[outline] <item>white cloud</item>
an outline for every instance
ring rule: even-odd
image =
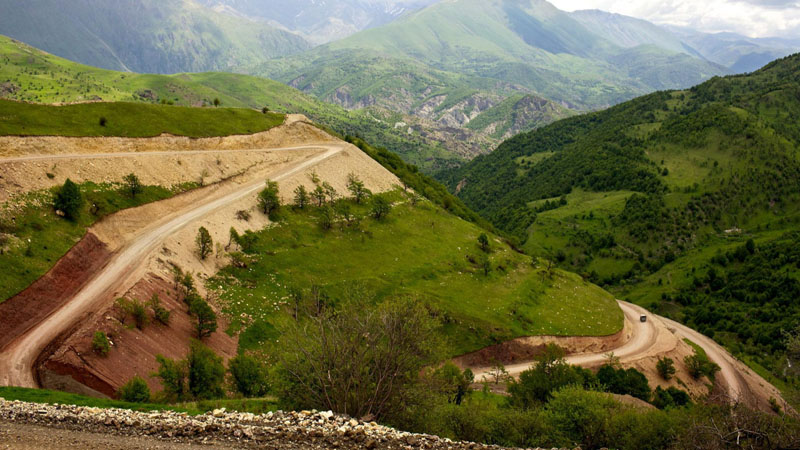
[[[731,31],[753,37],[787,36],[800,37],[800,0],[549,0],[558,8],[568,11],[583,9],[598,9],[641,18],[657,23],[691,27],[700,31],[713,32]]]

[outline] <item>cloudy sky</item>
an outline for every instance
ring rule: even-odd
[[[754,37],[769,37],[773,36],[800,37],[800,0],[549,0],[562,10],[571,11],[581,9],[599,9],[646,19],[653,22],[691,27],[702,31],[713,32],[730,31]]]

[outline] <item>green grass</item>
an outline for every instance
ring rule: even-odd
[[[226,268],[207,285],[220,294],[226,312],[234,319],[231,331],[237,331],[253,323],[243,336],[242,345],[255,349],[278,335],[276,329],[285,318],[290,289],[308,289],[317,284],[334,299],[345,297],[356,289],[380,301],[407,294],[427,303],[443,322],[442,332],[450,342],[449,353],[456,355],[512,338],[529,335],[610,335],[622,328],[622,314],[611,295],[571,274],[558,270],[552,279],[545,275],[544,267],[533,268],[529,257],[515,252],[497,239],[492,239],[491,263],[493,268],[488,276],[467,257],[479,262],[482,254],[475,241],[483,230],[425,202],[412,207],[401,193],[394,192],[391,198],[399,203],[385,221],[364,218],[360,230],[349,228],[322,231],[317,223],[317,211],[298,212],[287,209],[280,224],[259,233],[254,262],[247,269]]]
[[[97,136],[152,137],[166,133],[194,138],[258,133],[282,124],[285,116],[272,113],[265,114],[249,109],[221,108],[197,108],[140,104],[127,102],[107,103],[94,103],[60,106],[25,104],[0,99],[0,135]],[[105,118],[105,125],[100,125],[101,118]]]
[[[5,245],[1,245],[0,260],[0,302],[4,301],[26,288],[45,273],[83,237],[89,227],[104,216],[123,209],[134,207],[168,198],[178,193],[193,188],[194,184],[179,185],[170,189],[148,185],[134,198],[123,192],[121,186],[114,184],[98,184],[87,182],[80,185],[81,192],[86,200],[78,220],[72,221],[57,216],[52,206],[53,191],[39,191],[26,194],[20,199],[14,200],[15,206],[4,205],[0,210],[0,233],[8,239]],[[92,204],[98,205],[98,210],[94,214],[89,210]]]

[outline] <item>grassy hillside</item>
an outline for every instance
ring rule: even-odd
[[[61,106],[39,105],[0,100],[0,114],[5,119],[0,122],[0,135],[35,135],[153,137],[164,133],[192,137],[206,137],[256,133],[268,130],[283,123],[285,115],[238,108],[194,108],[121,102],[109,103],[91,103]]]
[[[152,75],[115,72],[82,65],[51,55],[14,40],[0,36],[0,97],[36,103],[64,103],[95,100],[146,103],[165,103],[183,106],[210,106],[218,98],[223,107],[250,108],[260,109],[265,106],[273,111],[305,114],[316,122],[327,126],[342,134],[358,135],[402,155],[405,160],[429,170],[451,167],[464,159],[420,132],[410,134],[404,129],[395,128],[395,122],[377,120],[369,111],[350,111],[318,100],[280,83],[266,79],[229,73],[204,73],[169,75]],[[255,112],[240,111],[236,113],[256,117]],[[91,123],[100,119],[92,118]]]
[[[484,254],[476,240],[483,230],[425,201],[414,203],[401,191],[387,194],[395,206],[386,219],[376,220],[368,216],[369,205],[356,205],[348,200],[352,213],[362,218],[350,225],[340,218],[330,231],[319,226],[323,209],[311,208],[305,212],[284,208],[281,223],[256,233],[257,238],[248,251],[246,267],[230,267],[206,284],[218,294],[233,320],[233,330],[242,330],[241,348],[258,349],[277,338],[276,326],[289,318],[297,295],[302,297],[301,308],[315,308],[318,301],[332,304],[352,296],[365,297],[379,301],[400,296],[411,296],[422,300],[443,323],[441,331],[448,341],[447,353],[455,355],[519,336],[541,334],[570,335],[605,335],[620,331],[622,324],[622,314],[612,296],[575,275],[560,270],[549,276],[543,266],[533,266],[529,257],[516,252],[496,238],[491,238],[491,251]]]
[[[800,275],[790,246],[798,244],[796,231],[800,222],[800,132],[794,118],[800,111],[800,55],[775,62],[752,75],[718,78],[686,91],[659,92],[598,113],[571,118],[507,141],[494,153],[477,159],[465,168],[445,175],[452,190],[460,186],[459,197],[503,230],[517,235],[528,252],[557,260],[562,267],[577,271],[621,296],[683,320],[781,375],[784,367],[782,333],[800,320],[798,304],[784,300]]]
[[[189,0],[140,0],[121,2],[109,2],[101,0],[82,0],[71,2],[68,8],[56,0],[39,0],[21,3],[10,0],[1,0],[0,7],[4,12],[0,17],[0,33],[22,40],[64,58],[107,69],[151,73],[171,73],[216,70],[224,70],[306,50],[311,46],[300,36],[274,28],[264,23],[218,13]]]

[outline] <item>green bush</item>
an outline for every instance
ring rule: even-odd
[[[604,365],[598,371],[597,376],[597,380],[601,385],[605,386],[608,392],[623,395],[630,395],[645,401],[650,401],[651,392],[647,378],[640,372],[633,368],[627,369],[618,369],[610,365]]]
[[[80,215],[80,211],[84,203],[84,200],[79,188],[76,184],[69,179],[67,179],[62,187],[57,192],[54,199],[54,208],[63,213],[65,217],[71,220],[76,220]]]
[[[164,325],[168,325],[171,313],[171,312],[162,306],[159,296],[154,293],[149,302],[148,302],[153,311],[155,320],[159,322]]]
[[[131,314],[133,315],[135,323],[137,329],[141,330],[149,323],[149,319],[145,305],[145,304],[138,300],[139,299],[135,299],[130,302]]]
[[[229,370],[231,377],[232,384],[236,391],[246,397],[259,397],[265,395],[268,391],[267,370],[264,364],[252,356],[241,354],[229,361]]]
[[[590,371],[579,367],[570,365],[563,359],[564,351],[556,346],[552,345],[547,348],[544,354],[539,357],[533,367],[521,373],[518,381],[512,381],[507,388],[511,398],[511,403],[517,407],[530,408],[547,402],[551,397],[553,392],[565,386],[586,386],[592,383],[595,377]]]
[[[659,358],[657,363],[656,368],[660,376],[665,380],[670,380],[676,372],[676,368],[674,366],[674,362],[671,358],[667,357]]]
[[[217,330],[217,316],[209,304],[204,300],[198,296],[193,298],[189,309],[191,314],[195,316],[196,320],[196,330],[198,339],[202,339],[209,336]]]
[[[391,212],[392,206],[391,202],[383,195],[375,195],[372,200],[372,204],[371,215],[377,220],[381,220],[387,216]]]
[[[165,396],[168,400],[176,401],[180,401],[184,399],[188,391],[188,366],[186,360],[175,360],[167,358],[162,355],[157,355],[156,358],[159,367],[154,376],[160,378]]]
[[[135,403],[146,403],[150,402],[151,394],[149,387],[144,379],[138,376],[135,376],[118,390],[118,397],[123,401]]]
[[[189,390],[193,397],[199,399],[212,399],[224,396],[224,392],[223,385],[225,377],[225,369],[222,358],[218,356],[209,348],[198,341],[193,341],[191,345],[190,352],[187,359],[188,372]]]
[[[92,342],[92,348],[94,352],[102,356],[106,356],[109,352],[110,346],[108,338],[105,332],[101,331],[95,331]]]

